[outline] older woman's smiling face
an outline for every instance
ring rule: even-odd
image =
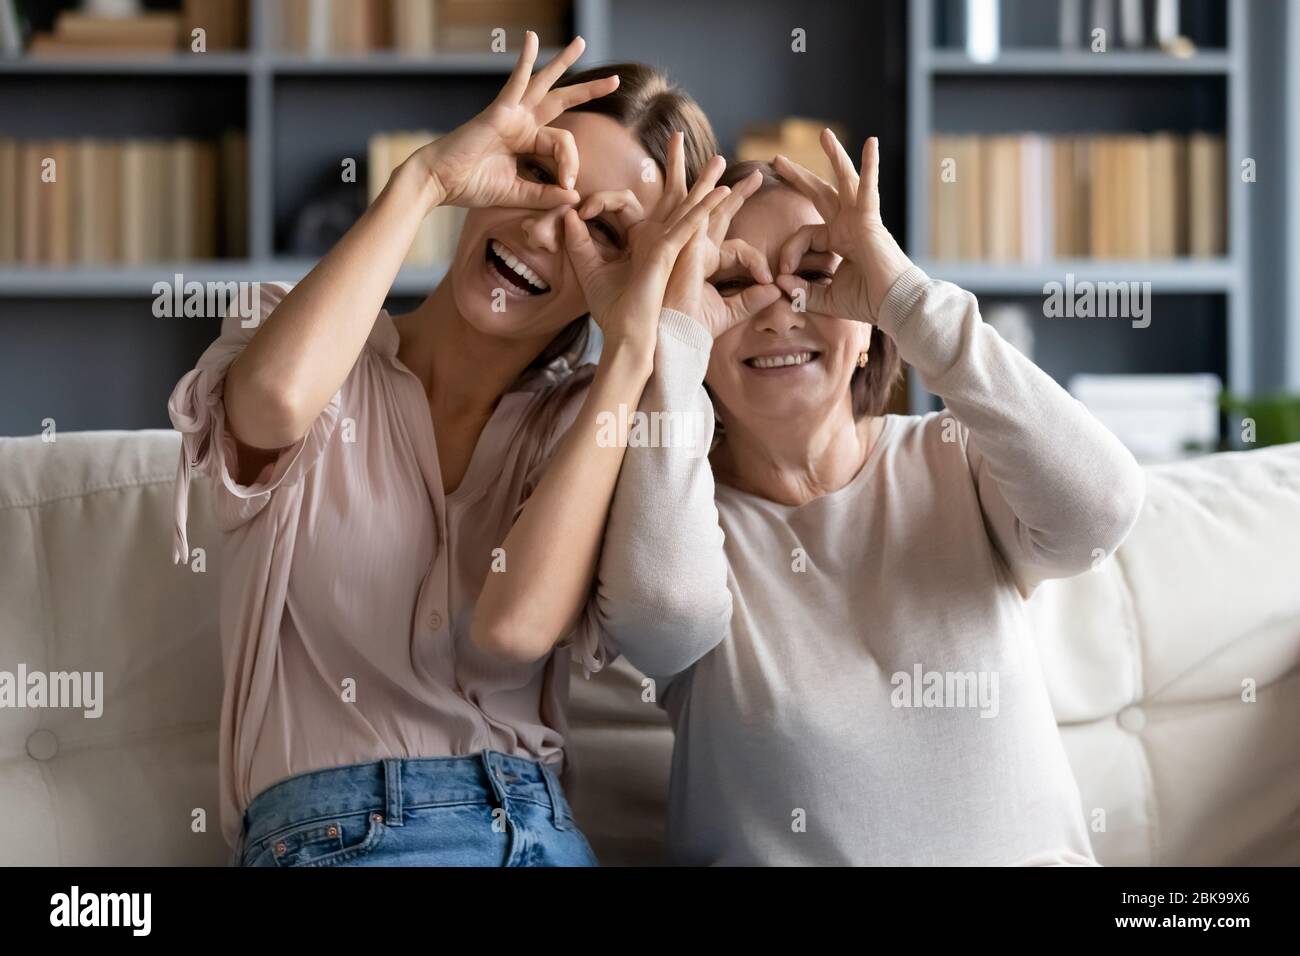
[[[729,419],[746,428],[812,424],[836,413],[839,405],[851,416],[850,382],[860,353],[869,348],[871,326],[857,321],[795,311],[792,300],[783,294],[774,304],[719,336],[714,343],[706,378],[725,426]],[[768,262],[773,275],[777,274],[781,247],[801,226],[823,222],[812,203],[787,186],[768,186],[746,201],[732,223],[728,237],[750,243]],[[799,275],[811,282],[827,283],[839,262],[829,253],[808,253],[796,269]],[[718,273],[711,281],[722,296],[737,294],[755,281],[746,270],[738,267]]]

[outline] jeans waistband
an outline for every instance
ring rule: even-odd
[[[482,803],[503,807],[511,800],[531,801],[550,808],[556,828],[563,830],[572,825],[572,813],[553,772],[539,762],[490,750],[469,756],[389,759],[377,762],[319,770],[295,776],[271,786],[254,798],[244,815],[243,847],[268,838],[280,830],[323,818],[362,812],[382,813],[388,826],[403,826],[406,811],[433,806]]]

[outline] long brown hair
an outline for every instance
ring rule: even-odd
[[[592,113],[611,118],[630,131],[657,166],[661,175],[666,175],[668,146],[674,131],[684,133],[685,168],[688,186],[693,185],[706,162],[719,152],[717,140],[707,117],[696,101],[657,68],[642,63],[614,63],[563,75],[554,86],[558,88],[616,75],[620,85],[611,93],[575,107],[570,111]],[[585,314],[565,327],[531,365],[530,369],[544,368],[564,358],[571,364],[586,351],[590,321]]]
[[[850,382],[853,412],[856,418],[881,415],[886,411],[894,388],[902,373],[902,362],[894,342],[873,325],[870,340],[867,367],[855,369]],[[733,186],[757,170],[763,175],[759,192],[772,188],[795,188],[782,178],[770,163],[763,161],[744,161],[733,163],[725,170],[718,185]]]

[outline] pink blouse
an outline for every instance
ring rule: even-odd
[[[225,684],[220,733],[221,816],[224,835],[233,845],[241,832],[243,811],[258,793],[281,780],[312,770],[385,759],[471,754],[487,748],[563,767],[570,646],[532,664],[505,663],[476,649],[469,637],[474,604],[499,548],[549,456],[580,406],[593,370],[587,365],[574,374],[539,373],[503,396],[478,441],[463,481],[450,496],[442,490],[435,438],[422,382],[397,359],[399,335],[390,315],[382,311],[350,375],[302,440],[283,451],[249,486],[237,483],[236,444],[224,425],[224,373],[289,287],[262,283],[258,324],[244,329],[237,316],[225,319],[221,335],[176,386],[169,401],[169,416],[184,438],[176,487],[175,560],[190,557],[185,528],[191,472],[207,473],[213,480],[216,524],[223,533],[220,549],[220,616]],[[598,640],[585,624],[578,654],[590,671],[600,668]]]

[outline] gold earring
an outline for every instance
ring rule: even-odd
[[[858,368],[864,368],[867,366],[869,359],[869,352],[865,350],[860,352],[858,357],[857,364]]]

